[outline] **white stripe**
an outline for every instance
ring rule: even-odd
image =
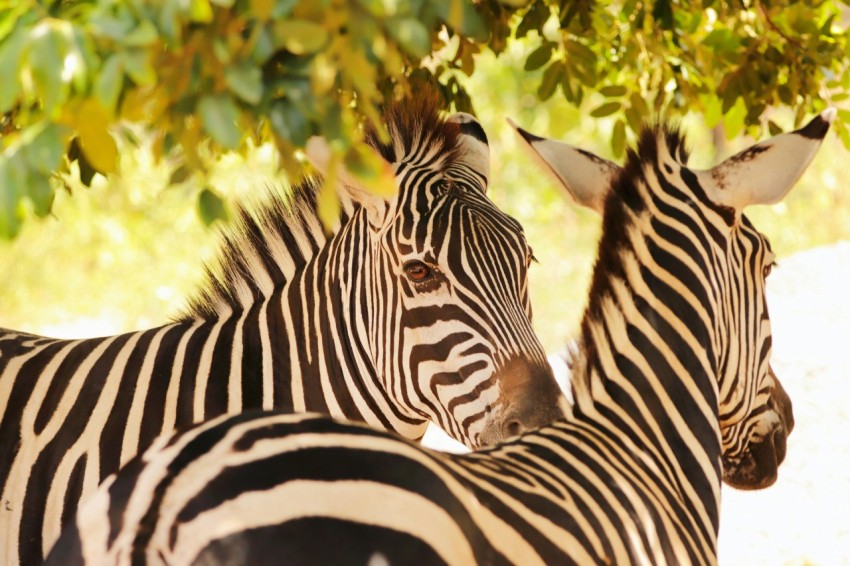
[[[269,304],[268,299],[262,305],[259,311],[258,320],[262,357],[262,409],[268,410],[273,408],[274,398],[274,372],[270,338],[270,333],[267,315]]]
[[[245,310],[241,315],[237,321],[234,331],[231,349],[230,368],[228,376],[228,391],[227,412],[232,413],[241,412],[243,404],[242,391],[242,362],[244,342],[243,329],[244,322],[248,315],[249,311]]]
[[[162,338],[174,325],[159,328],[147,348],[143,362],[137,377],[132,402],[125,427],[120,460],[122,466],[130,459],[137,454],[140,435],[140,429],[155,361]]]
[[[191,338],[197,329],[205,324],[205,321],[199,320],[190,327],[185,329],[177,348],[166,395],[166,400],[162,430],[163,435],[173,430],[176,424],[177,408],[181,384],[186,382],[183,380],[186,349]]]
[[[193,421],[198,422],[204,419],[207,384],[210,376],[210,371],[214,350],[218,341],[218,337],[222,327],[228,320],[227,315],[223,315],[213,326],[209,335],[204,344],[196,375],[194,392]]]

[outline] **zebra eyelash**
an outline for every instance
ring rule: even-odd
[[[778,262],[774,260],[763,268],[763,274],[764,278],[766,278],[772,273],[773,269],[779,268],[779,264]]]

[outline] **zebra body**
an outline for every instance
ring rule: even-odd
[[[740,212],[746,204],[779,200],[813,157],[835,113],[827,110],[803,129],[758,144],[705,173],[688,169],[681,136],[666,129],[647,130],[625,165],[595,189],[601,196],[581,201],[604,211],[603,231],[578,350],[572,363],[573,414],[500,445],[467,455],[438,454],[387,433],[321,417],[257,413],[219,419],[164,439],[105,483],[50,554],[57,564],[323,563],[510,564],[715,564],[721,482],[753,490],[773,483],[793,424],[790,401],[769,366],[771,339],[764,292],[765,278],[774,260],[767,241]],[[544,159],[573,195],[579,191],[570,181],[577,165],[560,170],[558,154],[577,151],[564,145],[548,155],[551,142],[520,130],[525,141]],[[584,166],[597,171],[610,167],[585,153]]]
[[[78,505],[104,479],[162,434],[215,416],[252,409],[316,411],[390,430],[418,440],[431,419],[469,447],[477,447],[551,421],[561,413],[562,398],[531,326],[526,276],[531,253],[518,223],[498,210],[486,197],[488,152],[483,129],[466,114],[441,119],[435,98],[426,96],[386,111],[391,141],[387,146],[370,137],[374,149],[392,166],[398,194],[389,201],[374,196],[344,171],[327,171],[334,163],[321,140],[312,140],[307,150],[318,167],[338,179],[343,213],[336,234],[327,238],[317,217],[317,182],[308,182],[295,190],[290,202],[273,200],[256,214],[243,213],[238,228],[224,240],[220,270],[211,270],[208,285],[176,322],[156,329],[97,339],[56,340],[4,331],[0,336],[0,563],[38,563]]]

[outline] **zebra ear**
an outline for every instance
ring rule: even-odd
[[[481,188],[485,193],[488,186],[490,174],[490,154],[488,138],[483,128],[476,118],[467,113],[459,112],[448,117],[446,121],[450,123],[458,123],[460,127],[459,145],[461,149],[461,155],[458,159],[459,163],[467,165],[470,169],[481,176],[483,180]]]
[[[739,210],[748,205],[759,204],[773,204],[783,199],[810,164],[836,115],[835,108],[828,108],[801,129],[774,137],[751,147],[727,159],[710,170],[697,172],[699,179],[715,202]]]
[[[619,166],[607,160],[564,143],[537,136],[521,128],[511,119],[507,118],[508,123],[512,126],[520,138],[523,146],[530,150],[536,161],[542,164],[545,170],[580,204],[601,213],[614,178],[621,170]]]
[[[371,223],[376,226],[382,223],[388,207],[388,202],[384,199],[395,195],[398,188],[395,182],[394,173],[391,165],[382,158],[378,152],[374,152],[380,163],[387,168],[380,176],[379,188],[371,188],[364,185],[338,161],[334,164],[333,151],[325,138],[318,136],[309,138],[305,147],[305,153],[310,162],[322,175],[325,179],[334,178],[338,194],[342,197],[348,197],[366,209]],[[382,192],[383,196],[375,193]]]

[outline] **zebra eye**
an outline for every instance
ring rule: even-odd
[[[763,269],[763,277],[766,278],[769,276],[772,271],[772,269],[778,265],[774,262],[771,263],[766,265]]]
[[[540,263],[534,254],[533,250],[529,245],[526,248],[526,264],[529,269],[532,263]]]
[[[425,281],[430,278],[433,272],[431,268],[421,261],[414,260],[407,262],[404,266],[404,271],[408,278],[413,282],[417,283]]]

